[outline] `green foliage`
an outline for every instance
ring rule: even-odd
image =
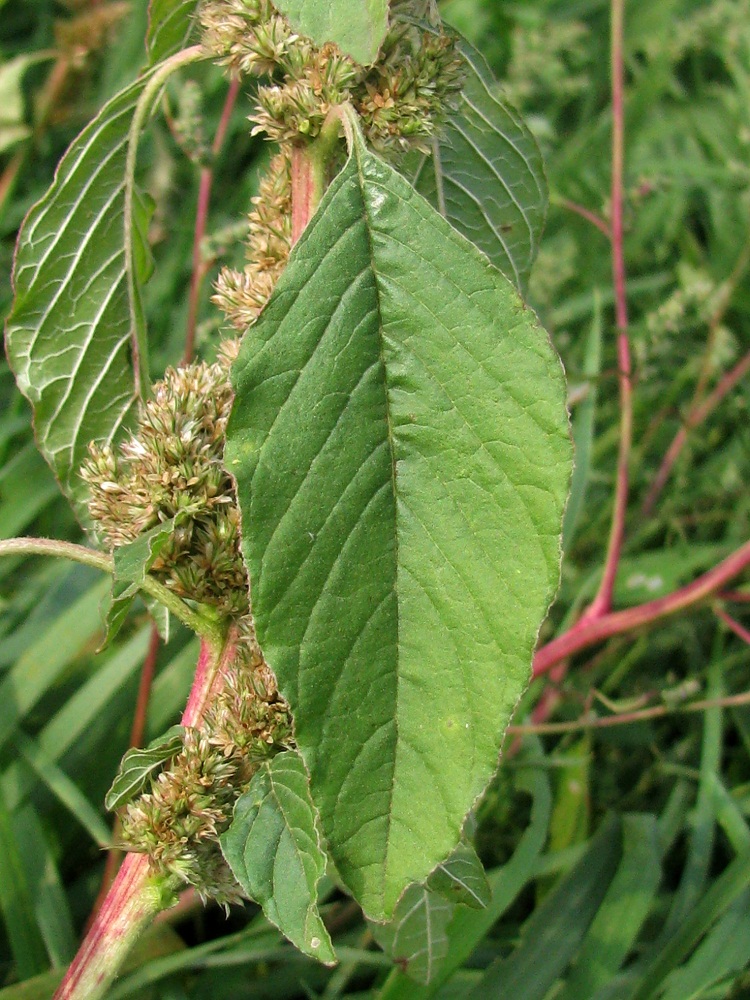
[[[498,738],[528,680],[528,665],[538,626],[557,581],[559,553],[557,534],[568,484],[568,432],[559,361],[508,283],[389,167],[355,139],[351,155],[292,257],[270,304],[244,341],[234,373],[236,400],[228,432],[226,459],[238,483],[238,502],[253,530],[243,538],[259,641],[295,716],[295,734],[308,769],[325,836],[338,870],[370,918],[387,919],[408,882],[421,881],[453,849],[467,812],[496,767]]]
[[[288,16],[293,27],[301,33],[311,38],[319,45],[329,42],[334,42],[357,62],[364,64],[373,63],[386,33],[388,18],[388,0],[364,0],[353,6],[345,0],[280,0],[276,5],[280,11]]]
[[[126,753],[123,758],[113,783],[104,800],[105,807],[110,811],[114,811],[134,798],[146,785],[150,778],[172,759],[181,748],[184,731],[182,726],[172,726],[167,732],[153,740],[144,748],[133,748]]]
[[[305,767],[298,754],[287,752],[278,755],[254,775],[248,789],[236,804],[234,822],[221,841],[223,852],[240,884],[250,897],[261,904],[267,917],[304,953],[327,964],[335,964],[336,958],[328,932],[317,909],[318,886],[325,870],[325,855],[321,846],[315,809],[310,797]]]
[[[542,160],[536,141],[513,107],[498,98],[492,73],[481,55],[466,42],[461,48],[467,65],[467,75],[459,106],[436,141],[432,157],[423,157],[413,176],[416,188],[441,211],[454,227],[483,251],[496,266],[521,288],[525,288],[538,248],[547,210],[547,188]]]

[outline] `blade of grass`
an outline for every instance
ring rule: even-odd
[[[27,804],[12,817],[18,841],[20,853],[30,888],[34,916],[46,948],[50,964],[54,966],[64,965],[72,959],[76,949],[76,936],[67,899],[47,835],[35,810]]]
[[[14,826],[13,818],[0,794],[0,904],[18,978],[23,979],[33,976],[47,969],[48,965],[45,945],[34,915],[34,905],[28,873],[24,864]]]
[[[617,869],[622,849],[622,824],[616,816],[610,816],[604,821],[578,865],[564,876],[524,924],[520,946],[506,959],[500,959],[491,965],[476,988],[469,995],[470,1000],[484,1000],[488,997],[512,997],[516,1000],[542,1000],[574,956],[599,909]]]
[[[653,904],[661,878],[661,860],[656,819],[650,815],[625,815],[623,819],[623,854],[621,863],[600,908],[591,925],[578,955],[573,970],[557,1000],[579,1000],[590,995],[613,976],[627,957]]]
[[[528,766],[521,766],[516,777],[516,785],[533,797],[530,823],[512,857],[506,865],[487,874],[492,892],[492,901],[485,910],[458,909],[449,929],[449,951],[433,982],[428,986],[420,986],[397,969],[393,970],[378,996],[378,1000],[426,1000],[436,995],[440,989],[468,959],[497,920],[512,904],[526,884],[533,878],[537,862],[547,838],[552,806],[552,796],[548,773],[538,765],[542,758],[540,742],[535,740],[526,744],[533,749],[528,758]]]
[[[81,825],[99,847],[105,849],[111,846],[111,833],[97,810],[67,774],[41,752],[37,743],[19,731],[14,738],[14,743],[23,758],[41,781]]]

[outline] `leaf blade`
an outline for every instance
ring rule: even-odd
[[[114,97],[69,148],[45,197],[30,211],[20,232],[13,273],[15,300],[6,327],[7,354],[19,387],[32,405],[38,445],[79,514],[85,521],[84,483],[76,476],[91,440],[110,441],[130,419],[136,398],[135,379],[130,359],[131,339],[123,225],[125,202],[125,171],[130,121],[145,84],[144,77]],[[60,351],[60,329],[67,330],[66,346]]]
[[[459,104],[436,141],[436,154],[422,161],[414,181],[416,189],[434,205],[441,208],[452,225],[478,247],[519,289],[524,290],[537,252],[546,217],[548,198],[543,161],[535,139],[514,109],[495,95],[492,73],[481,55],[463,40],[460,47],[466,63],[467,77]]]
[[[261,319],[246,338],[234,376],[236,399],[228,436],[227,465],[236,476],[243,519],[254,527],[244,540],[259,639],[295,715],[296,733],[328,844],[340,873],[371,919],[388,919],[406,885],[422,881],[456,846],[466,814],[495,769],[502,731],[527,680],[537,629],[557,581],[563,497],[567,489],[570,450],[559,361],[506,280],[387,165],[355,143],[355,152],[331,188]]]
[[[238,881],[248,895],[262,906],[266,917],[305,954],[328,965],[336,961],[330,938],[317,909],[317,888],[325,870],[325,856],[321,848],[316,823],[315,809],[309,795],[306,772],[301,758],[295,752],[283,752],[260,769],[236,804],[233,823],[220,840],[224,855]]]
[[[354,6],[347,0],[278,0],[276,7],[287,16],[295,29],[311,38],[318,45],[334,42],[357,62],[365,65],[374,61],[385,35],[387,27],[388,0],[363,0]]]

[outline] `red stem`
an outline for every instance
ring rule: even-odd
[[[134,940],[164,905],[160,893],[161,879],[153,874],[148,857],[143,854],[128,854],[80,948],[52,1000],[86,1000],[100,997],[106,986],[115,976]],[[203,638],[194,680],[181,721],[182,725],[193,727],[199,725],[211,698],[222,684],[224,670],[231,663],[236,650],[237,632],[232,628],[221,648],[215,648]]]
[[[608,240],[612,241],[612,232],[606,221],[596,213],[574,201],[566,198],[560,198],[557,203],[562,207],[578,215],[588,221],[600,231]]]
[[[292,196],[292,245],[294,246],[304,231],[315,209],[316,186],[313,174],[313,165],[307,147],[294,146],[292,151],[291,170]]]
[[[750,646],[750,631],[743,626],[728,614],[727,612],[720,608],[715,608],[715,613],[727,626],[733,632],[743,641]]]
[[[197,323],[201,292],[207,271],[206,263],[203,258],[202,244],[205,237],[214,177],[213,163],[221,151],[231,117],[239,92],[240,82],[238,78],[233,78],[230,83],[222,113],[212,146],[211,153],[212,165],[201,167],[192,253],[192,271],[189,293],[185,345],[182,364],[186,365],[191,362],[194,352]]]
[[[629,632],[681,611],[715,595],[722,587],[750,565],[750,541],[734,553],[690,584],[665,597],[625,610],[607,613],[596,618],[587,617],[582,619],[568,631],[539,649],[534,660],[534,676],[548,672],[553,666],[568,657],[613,636]]]
[[[624,146],[624,69],[623,46],[624,22],[624,0],[611,0],[611,58],[613,137],[612,146],[612,264],[616,314],[618,371],[620,390],[620,438],[613,515],[602,579],[596,596],[584,615],[584,619],[596,618],[608,612],[612,604],[612,596],[623,544],[629,485],[628,465],[632,443],[632,376],[628,324],[624,251],[623,198]]]
[[[663,459],[660,467],[643,504],[642,512],[645,517],[650,515],[688,439],[690,433],[712,413],[729,393],[750,371],[750,351],[732,369],[723,376],[703,403],[694,407],[688,415],[684,423],[675,436]]]

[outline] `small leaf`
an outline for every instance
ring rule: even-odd
[[[415,186],[433,205],[441,210],[454,227],[478,247],[519,289],[524,290],[537,251],[547,211],[547,188],[541,154],[534,138],[515,110],[496,96],[492,74],[482,56],[463,40],[460,47],[467,64],[467,77],[459,106],[439,136],[436,156],[422,158],[413,176]]]
[[[155,739],[145,748],[135,748],[128,751],[124,756],[112,785],[105,798],[105,806],[109,811],[114,811],[131,800],[142,791],[148,781],[152,777],[181,750],[183,744],[184,728],[180,726],[174,726]]]
[[[294,252],[270,302],[245,339],[232,375],[236,394],[226,450],[245,524],[243,551],[249,569],[258,639],[294,714],[296,739],[306,765],[326,844],[342,878],[371,919],[388,920],[407,885],[423,882],[458,844],[466,815],[496,769],[503,732],[528,681],[539,627],[559,578],[561,520],[570,476],[571,452],[562,369],[547,337],[508,281],[387,164],[366,150],[358,137],[349,161],[332,185]]]
[[[442,893],[423,885],[412,885],[405,892],[397,906],[392,920],[387,925],[369,924],[375,939],[410,978],[424,985],[429,984],[435,976],[440,962],[447,956],[449,944],[447,928],[453,916],[454,906]]]
[[[469,843],[462,841],[450,857],[438,866],[429,878],[427,885],[430,890],[442,894],[445,898],[475,909],[482,909],[489,905],[491,898],[491,891],[483,866],[474,849]]]
[[[131,543],[115,548],[113,554],[114,570],[112,582],[111,602],[106,617],[106,626],[107,630],[105,644],[111,641],[120,629],[145,578],[180,524],[188,518],[190,511],[186,507],[174,517],[163,522],[146,532]],[[168,628],[162,614],[154,617],[160,630]]]
[[[387,31],[388,0],[336,0],[276,0],[275,6],[288,17],[294,29],[309,37],[319,46],[327,42],[334,42],[357,62],[363,65],[373,63]]]
[[[193,26],[193,17],[198,5],[198,0],[150,0],[148,15],[148,30],[146,40],[146,45],[149,58],[149,64],[153,65],[179,51],[184,47],[187,42]]]
[[[326,857],[321,847],[316,824],[316,813],[309,794],[307,775],[301,758],[294,752],[279,753],[269,764],[263,765],[253,778],[247,791],[236,803],[233,822],[220,841],[224,855],[237,880],[249,897],[261,905],[266,916],[302,952],[327,964],[336,962],[333,946],[317,909],[317,886],[325,870]]]

